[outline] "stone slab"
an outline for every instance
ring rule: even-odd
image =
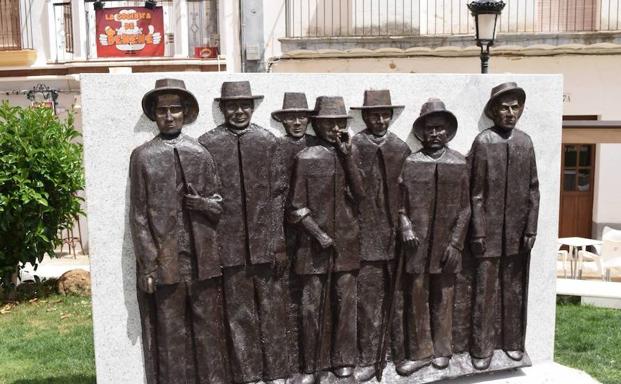
[[[222,81],[250,80],[254,93],[266,95],[264,101],[257,107],[253,121],[279,135],[284,134],[279,124],[270,119],[270,112],[281,108],[283,91],[305,91],[312,106],[316,97],[322,95],[342,95],[347,106],[362,106],[364,89],[391,89],[393,103],[406,105],[405,110],[395,118],[391,129],[415,150],[419,148],[418,142],[410,133],[412,123],[418,115],[421,105],[430,97],[440,97],[457,117],[460,129],[450,146],[466,155],[475,136],[491,123],[481,114],[492,87],[504,81],[515,81],[527,91],[527,102],[519,127],[529,134],[534,142],[539,171],[541,196],[538,239],[532,254],[526,347],[534,365],[553,358],[555,307],[555,261],[558,220],[562,103],[562,77],[558,75],[543,75],[337,74],[240,74],[218,73],[150,73],[146,74],[81,74],[81,86],[86,178],[86,193],[93,291],[93,314],[98,384],[143,383],[144,379],[140,334],[140,322],[136,300],[135,263],[128,223],[128,173],[129,157],[133,148],[152,138],[156,131],[156,126],[141,113],[140,102],[143,94],[152,88],[156,78],[173,77],[183,79],[199,101],[201,111],[196,122],[184,130],[191,136],[196,137],[222,122],[222,115],[213,99],[218,96]],[[359,111],[352,111],[351,130],[357,132],[364,127]]]

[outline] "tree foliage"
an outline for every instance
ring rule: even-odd
[[[26,108],[10,106],[6,101],[0,105],[0,283],[6,284],[19,263],[40,261],[46,253],[53,257],[55,248],[60,245],[59,231],[70,227],[74,219],[80,212],[81,198],[76,195],[83,188],[82,145],[74,141],[80,134],[74,129],[72,115],[65,121],[60,121],[49,108]]]

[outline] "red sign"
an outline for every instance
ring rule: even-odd
[[[163,22],[163,7],[158,7],[151,9],[140,7],[120,7],[118,8],[105,8],[97,10],[95,16],[96,20],[97,52],[97,57],[123,57],[132,56],[151,57],[164,55],[164,46],[163,37],[164,33]]]
[[[218,54],[218,48],[216,47],[195,47],[194,50],[194,57],[201,58],[216,58]]]

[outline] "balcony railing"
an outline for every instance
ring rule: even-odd
[[[0,0],[0,50],[12,50],[33,49],[32,22],[30,5],[33,0]]]
[[[440,36],[474,34],[474,22],[465,4],[471,0],[286,0],[286,15],[287,37],[298,38],[390,36]],[[502,33],[530,33],[545,32],[554,33],[608,31],[618,31],[621,27],[621,15],[620,0],[505,0],[506,4],[500,18],[498,31]]]

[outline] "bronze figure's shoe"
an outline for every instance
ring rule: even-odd
[[[483,370],[487,369],[490,365],[492,358],[492,356],[491,356],[484,358],[471,357],[473,367],[478,370]]]
[[[357,367],[354,371],[354,376],[357,382],[365,382],[371,380],[375,375],[376,371],[375,367],[371,365],[372,366]]]
[[[432,360],[432,364],[435,368],[440,369],[444,369],[448,366],[450,361],[450,357],[442,356],[438,357],[437,357]]]
[[[268,380],[264,381],[267,383],[265,384],[286,384],[287,380],[288,379],[282,378],[280,379]]]
[[[315,382],[315,378],[314,374],[304,373],[300,373],[302,374],[296,374],[293,376],[287,379],[287,384],[314,384]]]
[[[344,366],[346,367],[340,367],[333,370],[333,372],[337,377],[342,378],[348,377],[352,375],[354,371],[353,367],[349,366]]]
[[[523,356],[523,351],[517,350],[511,350],[509,351],[505,351],[506,355],[513,360],[518,361],[522,360]]]
[[[429,365],[432,361],[430,357],[425,359],[419,360],[412,361],[414,360],[406,360],[396,366],[396,370],[399,375],[404,376],[408,376],[424,367]]]

